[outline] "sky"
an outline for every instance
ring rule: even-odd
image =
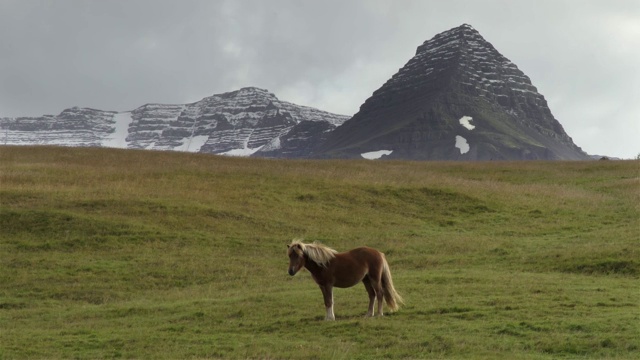
[[[369,96],[413,57],[418,46],[435,35],[464,23],[470,24],[503,55],[523,71],[546,99],[553,114],[576,144],[588,153],[623,158],[636,158],[640,152],[640,0],[214,0],[0,0],[0,117],[36,116],[58,113],[71,106],[90,107],[103,110],[129,111],[147,103],[180,104],[194,102],[208,96],[251,86],[267,89],[281,100],[352,116]]]

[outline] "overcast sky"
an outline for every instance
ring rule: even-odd
[[[35,116],[60,113],[63,109],[74,106],[120,111],[132,110],[146,103],[185,103],[197,101],[204,97],[249,86],[266,88],[282,100],[348,115],[354,114],[362,103],[414,55],[418,46],[438,33],[465,23],[470,24],[501,53],[519,67],[546,98],[553,113],[577,145],[589,153],[634,159],[640,152],[640,0],[253,0],[0,0],[0,117]]]

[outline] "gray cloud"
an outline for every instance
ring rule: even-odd
[[[367,98],[414,55],[417,46],[440,32],[464,23],[471,24],[504,55],[518,65],[547,99],[553,113],[578,145],[588,152],[630,158],[640,153],[640,72],[640,4],[637,0],[581,1],[562,0],[512,1],[488,0],[425,1],[413,0],[250,0],[208,1],[120,0],[102,1],[80,0],[0,0],[0,116],[31,116],[55,113],[72,106],[85,106],[108,110],[129,110],[148,102],[177,103],[196,101],[206,96],[248,86],[266,87],[281,99],[344,114],[353,114]]]

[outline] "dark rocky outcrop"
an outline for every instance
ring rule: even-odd
[[[322,121],[302,121],[285,134],[275,138],[252,156],[283,158],[308,158],[317,146],[325,141],[329,133],[335,129],[337,125]]]

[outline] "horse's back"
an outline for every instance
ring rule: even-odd
[[[374,266],[379,264],[383,261],[384,257],[383,253],[373,248],[367,247],[361,247],[355,248],[345,253],[346,256],[351,258],[355,261],[369,267]]]
[[[379,251],[373,248],[365,246],[364,246],[362,247],[355,248],[347,252],[351,255],[355,257],[368,258],[381,258],[383,254]]]

